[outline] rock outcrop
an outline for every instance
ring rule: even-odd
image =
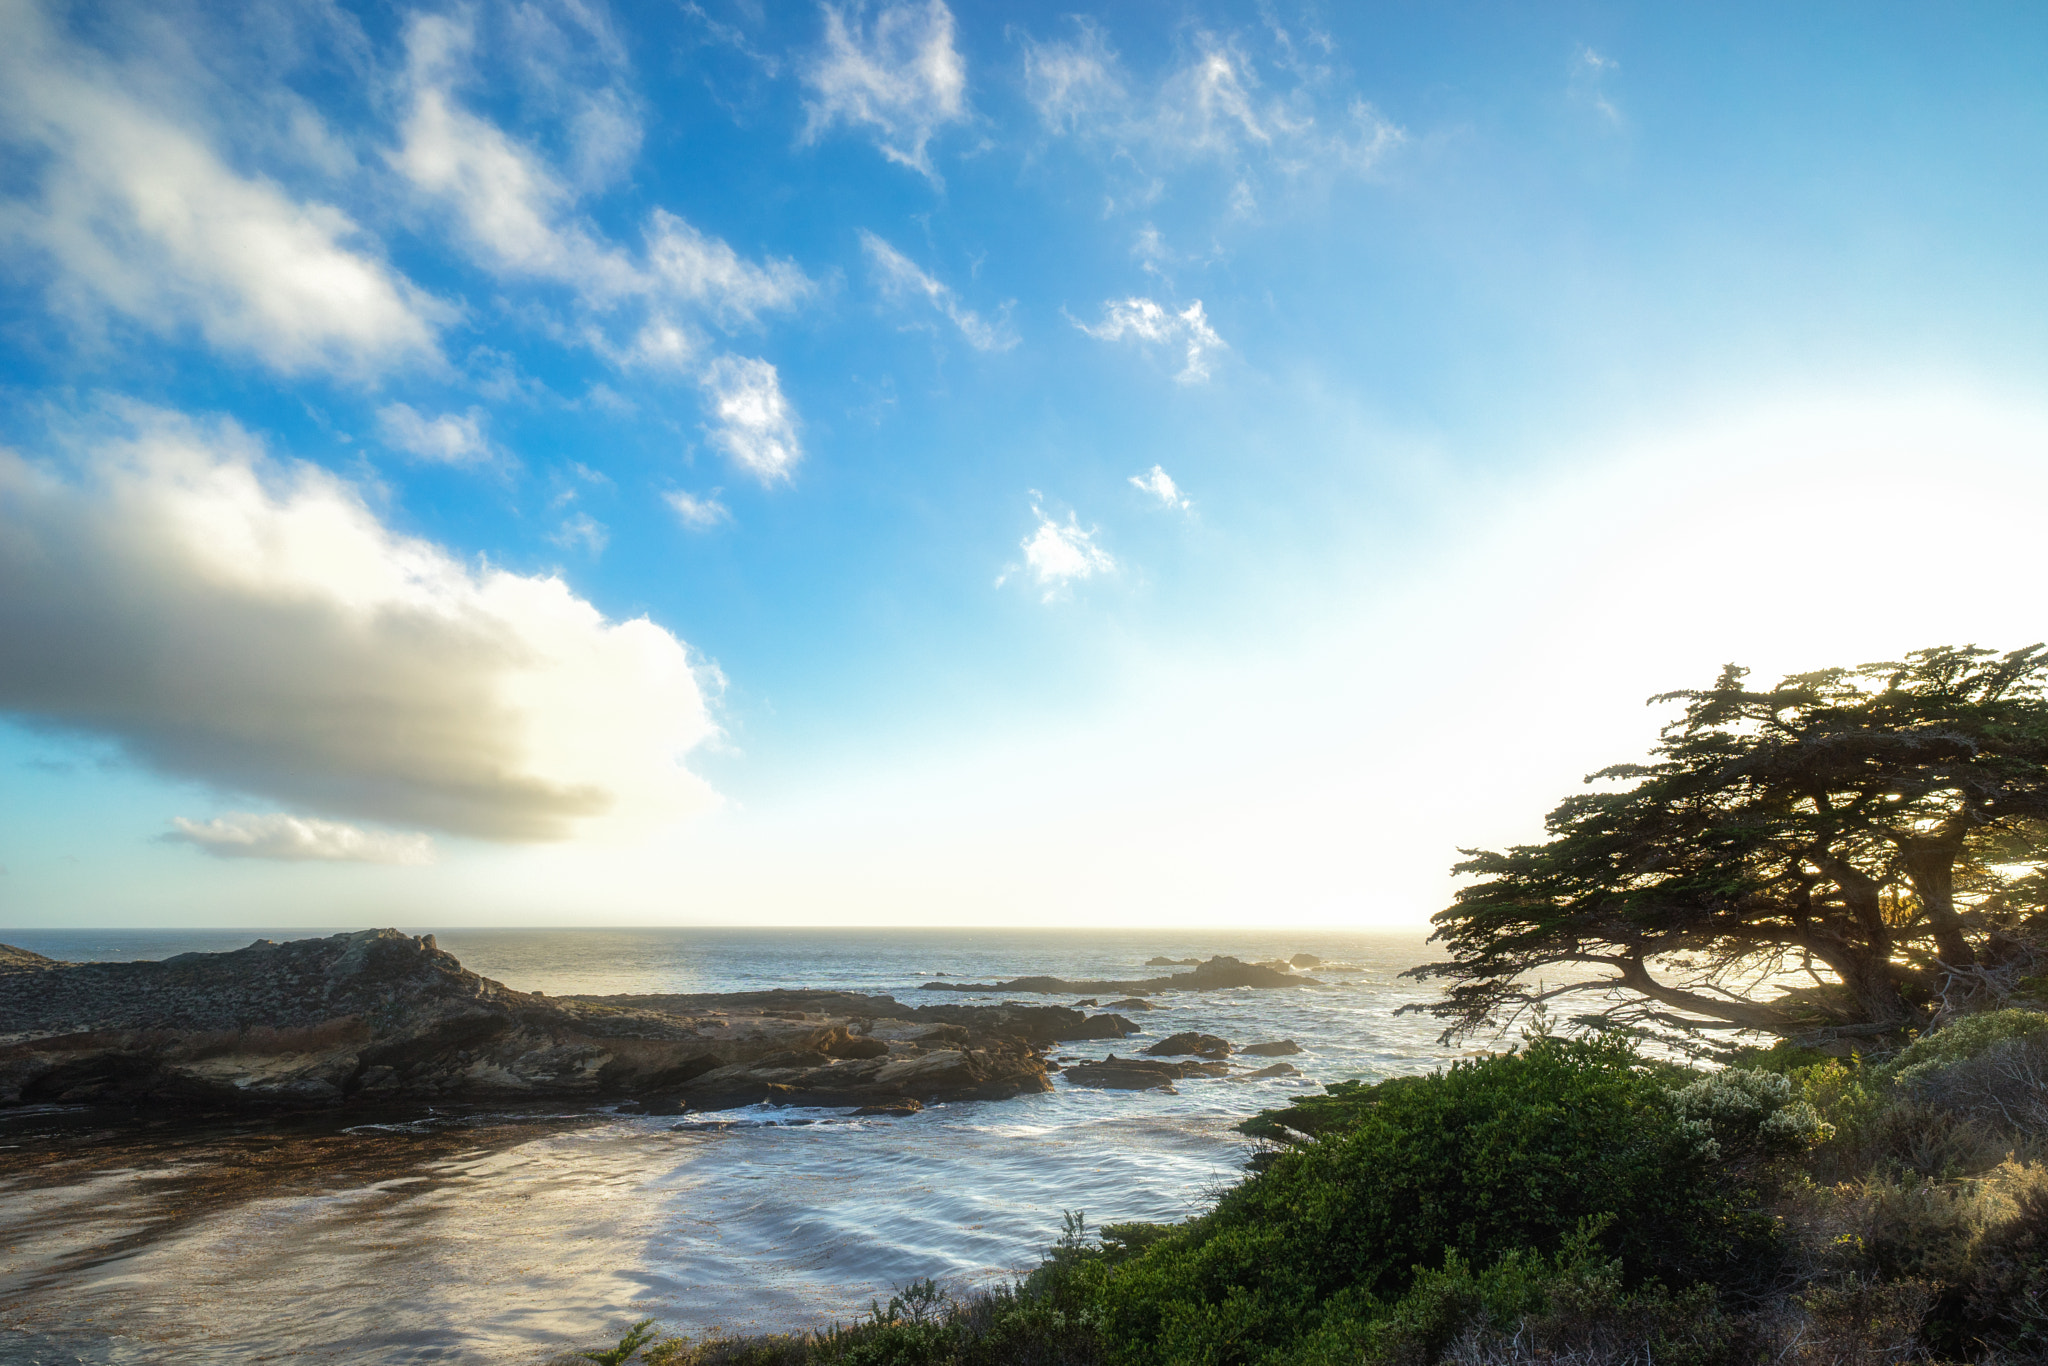
[[[1299,1054],[1303,1051],[1298,1043],[1290,1039],[1245,1045],[1236,1051],[1241,1053],[1258,1056],[1286,1056]]]
[[[1164,1057],[1193,1055],[1212,1060],[1220,1060],[1230,1055],[1233,1050],[1231,1045],[1221,1037],[1192,1031],[1173,1034],[1143,1051],[1149,1056]]]
[[[377,930],[150,962],[68,964],[0,947],[0,1103],[143,1103],[205,1107],[315,1107],[362,1101],[639,1098],[670,1113],[756,1103],[902,1108],[909,1101],[996,1099],[1051,1089],[1041,1052],[1058,1038],[1117,1038],[1137,1030],[1127,1019],[1045,1006],[902,1006],[889,998],[830,992],[741,993],[723,997],[552,998],[516,990],[463,968],[431,938]]]
[[[1070,1085],[1129,1090],[1159,1089],[1174,1094],[1173,1081],[1196,1076],[1211,1077],[1224,1076],[1228,1071],[1228,1065],[1220,1062],[1166,1062],[1140,1058],[1120,1058],[1113,1054],[1101,1061],[1076,1062],[1066,1068],[1065,1075]]]
[[[1277,966],[1245,963],[1231,956],[1216,956],[1198,964],[1192,971],[1161,978],[1118,981],[1075,981],[1046,976],[1023,977],[997,983],[928,982],[921,985],[921,991],[1076,995],[1145,994],[1169,990],[1198,991],[1225,989],[1319,986],[1323,983]]]

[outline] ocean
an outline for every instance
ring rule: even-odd
[[[0,1115],[0,1366],[22,1363],[545,1362],[568,1349],[598,1345],[643,1316],[681,1333],[789,1330],[847,1319],[915,1278],[961,1290],[1006,1280],[1033,1267],[1070,1210],[1090,1223],[1182,1220],[1241,1178],[1250,1149],[1236,1122],[1333,1081],[1427,1071],[1449,1060],[1431,1017],[1395,1013],[1435,992],[1397,974],[1431,956],[1421,937],[1310,932],[625,929],[517,930],[406,928],[431,933],[467,967],[516,987],[561,995],[820,987],[893,994],[907,1003],[1001,999],[920,990],[929,983],[1032,975],[1117,980],[1166,974],[1147,958],[1320,956],[1322,987],[1162,994],[1132,1040],[1062,1045],[1055,1056],[1093,1059],[1190,1028],[1242,1043],[1295,1039],[1300,1078],[1184,1080],[1177,1095],[1068,1088],[1008,1101],[942,1105],[904,1119],[855,1119],[836,1111],[748,1109],[719,1116],[741,1122],[723,1131],[675,1130],[676,1120],[616,1115],[606,1108],[446,1109],[203,1125],[159,1115],[129,1120],[47,1106]],[[320,931],[0,931],[0,941],[63,959],[150,959]]]

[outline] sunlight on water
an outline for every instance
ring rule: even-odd
[[[907,1281],[929,1275],[957,1288],[989,1283],[1028,1269],[1058,1232],[1062,1210],[1085,1209],[1090,1223],[1186,1218],[1240,1176],[1248,1145],[1232,1126],[1247,1114],[1335,1080],[1423,1071],[1445,1060],[1430,1019],[1392,1012],[1432,993],[1397,973],[1428,956],[1420,938],[1290,934],[688,930],[444,931],[438,941],[479,973],[555,995],[828,987],[894,994],[908,1004],[996,998],[919,990],[929,982],[1027,975],[1127,979],[1167,974],[1146,958],[1317,954],[1341,970],[1313,969],[1328,987],[1163,994],[1133,1040],[1060,1045],[1055,1057],[1102,1057],[1192,1027],[1241,1043],[1294,1038],[1302,1078],[1185,1080],[1178,1096],[1068,1088],[1015,1100],[941,1106],[902,1120],[854,1119],[839,1112],[756,1108],[719,1116],[735,1125],[705,1132],[607,1112],[415,1113],[178,1129],[105,1126],[102,1118],[47,1111],[6,1118],[0,1169],[0,1323],[0,1362],[75,1359],[91,1362],[251,1362],[285,1352],[313,1362],[542,1361],[650,1314],[675,1331],[786,1329],[843,1319]],[[148,957],[242,946],[253,933],[18,932],[9,941],[59,958]]]

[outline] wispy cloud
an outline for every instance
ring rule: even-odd
[[[1071,510],[1064,522],[1045,512],[1040,495],[1032,493],[1032,515],[1039,520],[1035,530],[1019,544],[1024,556],[1023,564],[1006,569],[995,581],[999,588],[1015,573],[1024,571],[1043,592],[1043,600],[1050,603],[1070,588],[1074,583],[1116,571],[1117,561],[1096,543],[1096,528],[1082,528]]]
[[[1303,61],[1301,44],[1275,25],[1261,36],[1194,30],[1174,62],[1148,82],[1134,78],[1095,20],[1076,17],[1070,37],[1023,40],[1024,87],[1047,132],[1099,148],[1127,187],[1110,198],[1113,209],[1149,202],[1163,191],[1163,175],[1198,162],[1221,169],[1234,211],[1248,214],[1257,208],[1259,175],[1271,173],[1289,182],[1312,176],[1369,172],[1406,140],[1406,133],[1363,97],[1344,90],[1330,66]],[[1313,35],[1316,48],[1329,45],[1321,35]]]
[[[1187,498],[1174,480],[1156,463],[1148,473],[1129,477],[1128,482],[1134,487],[1158,500],[1166,508],[1186,511],[1191,507],[1191,501]]]
[[[693,531],[707,531],[731,519],[731,514],[725,505],[717,499],[716,493],[700,497],[681,490],[671,490],[663,496],[685,527]]]
[[[937,181],[927,144],[940,128],[967,118],[965,62],[954,45],[954,17],[942,0],[907,1],[876,6],[824,4],[825,33],[822,49],[802,71],[803,82],[809,91],[807,141],[839,122],[873,129],[877,148],[888,158]]]
[[[759,265],[746,261],[728,243],[703,233],[682,219],[661,209],[653,212],[647,234],[647,267],[665,299],[700,306],[722,320],[753,321],[764,311],[789,309],[805,301],[815,292],[815,284],[790,260],[771,260]]]
[[[794,412],[781,389],[776,368],[764,360],[727,355],[715,359],[699,378],[709,397],[715,422],[710,438],[738,464],[766,484],[787,479],[801,455]]]
[[[418,188],[451,204],[470,246],[496,271],[569,283],[592,299],[613,298],[639,290],[638,272],[625,253],[570,217],[574,194],[537,153],[517,143],[498,126],[466,109],[454,91],[466,68],[474,36],[466,18],[429,14],[416,16],[407,31],[409,107],[392,163]]]
[[[70,482],[12,455],[0,454],[0,640],[0,709],[39,723],[111,738],[156,771],[322,815],[517,842],[570,839],[591,822],[660,823],[712,804],[711,791],[681,761],[716,730],[685,645],[649,620],[610,621],[556,577],[523,575],[472,563],[384,525],[351,484],[311,466],[276,463],[239,429],[135,408],[84,454],[85,479]]]
[[[860,234],[865,252],[885,293],[895,300],[919,296],[954,324],[971,346],[984,351],[1003,351],[1016,345],[1019,339],[1008,321],[1009,302],[1005,304],[993,323],[962,304],[954,290],[927,274],[878,235],[863,229]]]
[[[608,529],[586,513],[579,512],[569,516],[549,538],[553,543],[566,549],[580,547],[593,558],[600,556],[608,544],[609,536]]]
[[[1025,39],[1023,58],[1026,94],[1048,128],[1059,133],[1079,132],[1087,121],[1126,106],[1130,96],[1122,78],[1119,59],[1098,22],[1087,16],[1073,16],[1077,36],[1073,40],[1041,42]]]
[[[364,380],[402,365],[438,362],[438,330],[453,313],[393,269],[354,220],[334,206],[294,196],[274,181],[233,170],[195,124],[145,93],[163,90],[162,79],[141,79],[100,54],[60,37],[28,0],[0,0],[0,141],[31,154],[12,183],[25,189],[0,212],[0,238],[52,267],[52,302],[73,315],[113,312],[165,334],[193,327],[209,345],[289,376],[317,372]]]
[[[484,430],[486,419],[482,409],[473,406],[463,413],[445,413],[431,418],[405,403],[390,403],[377,411],[379,436],[387,446],[418,458],[447,464],[474,464],[489,460],[494,452]]]
[[[434,855],[432,840],[424,834],[370,831],[342,822],[278,813],[233,812],[206,822],[176,816],[164,840],[190,844],[217,858],[289,861],[356,862],[399,865],[432,864]]]
[[[1619,63],[1588,46],[1581,46],[1574,56],[1568,87],[1571,97],[1590,106],[1611,124],[1619,125],[1624,121],[1621,112],[1608,93],[1607,82],[1610,74],[1619,69]]]
[[[1183,383],[1197,383],[1209,378],[1208,358],[1211,352],[1227,347],[1208,322],[1200,299],[1176,313],[1149,298],[1133,297],[1105,302],[1102,321],[1093,325],[1075,320],[1075,325],[1089,335],[1108,342],[1130,338],[1145,344],[1171,344],[1182,348],[1186,363],[1174,378]]]

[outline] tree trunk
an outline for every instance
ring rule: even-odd
[[[1960,838],[1946,838],[1939,840],[1898,840],[1908,874],[1934,933],[1939,958],[1950,970],[1974,966],[1978,960],[1954,907],[1953,884],[1954,863],[1961,846]]]

